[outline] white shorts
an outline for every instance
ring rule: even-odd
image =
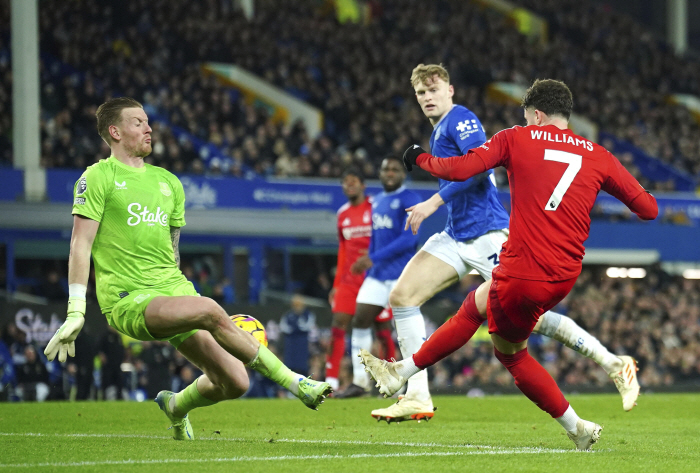
[[[371,277],[366,277],[358,293],[356,301],[357,304],[364,304],[373,305],[381,307],[388,307],[389,303],[389,296],[391,291],[397,283],[397,280],[391,280],[381,281]]]
[[[460,279],[474,269],[486,280],[490,279],[493,268],[499,263],[499,257],[503,244],[508,238],[508,229],[490,231],[475,239],[464,242],[459,242],[453,239],[444,231],[434,235],[425,243],[421,250],[433,255],[451,266],[457,271]]]

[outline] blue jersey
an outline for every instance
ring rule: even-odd
[[[497,190],[491,179],[492,170],[462,182],[453,182],[439,179],[439,193],[446,204],[448,212],[445,232],[456,241],[468,241],[483,235],[490,231],[507,228],[509,224],[509,216],[498,198]],[[462,106],[456,105],[435,125],[430,141],[431,155],[443,158],[467,154],[468,150],[482,145],[487,139],[482,125],[474,113]]]
[[[404,267],[415,253],[417,246],[417,236],[413,235],[410,229],[404,230],[407,217],[406,209],[421,202],[420,195],[403,187],[391,192],[383,192],[373,197],[372,205],[372,231],[369,250],[369,256],[374,265],[367,271],[367,276],[382,281],[398,279]]]

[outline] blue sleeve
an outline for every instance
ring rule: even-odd
[[[388,260],[398,255],[416,248],[418,235],[413,235],[410,228],[407,230],[403,230],[400,236],[387,245],[382,248],[370,253],[369,256],[374,264]],[[405,225],[405,219],[401,226]]]
[[[398,222],[399,226],[402,230],[400,235],[389,244],[379,249],[375,249],[375,245],[370,244],[370,249],[369,256],[373,263],[381,261],[385,261],[408,251],[415,251],[418,239],[418,235],[413,235],[411,229],[403,230],[408,215],[405,212],[403,217]],[[402,203],[403,209],[408,208],[421,202],[420,196],[412,192],[407,192],[402,198]]]
[[[486,171],[465,181],[457,181],[451,182],[437,192],[445,203],[450,201],[457,195],[467,191],[471,187],[487,177],[490,171]],[[461,139],[460,134],[455,130],[451,129],[450,137],[460,150],[462,155],[467,154],[470,149],[480,147],[487,139],[480,122],[477,122],[480,128],[478,132],[471,134],[467,139]]]

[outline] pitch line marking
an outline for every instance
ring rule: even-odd
[[[528,448],[527,450],[521,449],[500,449],[484,451],[454,452],[410,452],[379,454],[324,455],[304,455],[294,456],[288,455],[268,457],[238,457],[203,459],[205,458],[181,459],[144,460],[118,460],[70,462],[40,463],[0,464],[0,468],[62,467],[97,466],[122,465],[155,464],[186,463],[215,463],[273,461],[308,460],[332,460],[365,459],[404,457],[458,456],[477,455],[529,454],[548,453],[555,453],[550,449],[544,449]],[[561,454],[575,452],[575,450],[561,450]]]
[[[485,445],[463,444],[449,444],[406,442],[382,441],[377,442],[354,440],[319,440],[279,438],[271,439],[252,439],[217,437],[203,437],[195,440],[221,441],[244,442],[259,442],[286,443],[296,443],[342,445],[390,446],[403,447],[450,448],[469,449],[491,451],[517,450],[517,453],[570,453],[576,451],[565,449],[552,449],[536,447],[520,447],[508,449],[501,447]],[[78,433],[70,434],[52,433],[48,434],[42,433],[18,433],[0,432],[0,436],[50,437],[95,438],[125,438],[148,439],[160,439],[171,440],[171,436],[158,436],[131,434],[94,434]]]

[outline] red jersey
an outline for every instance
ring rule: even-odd
[[[340,283],[358,287],[362,285],[364,278],[364,274],[355,275],[350,272],[351,266],[362,254],[366,254],[369,247],[372,230],[372,221],[371,216],[372,206],[368,196],[364,201],[357,206],[353,206],[349,202],[343,205],[338,211],[337,225],[339,244],[338,258],[336,274],[333,286],[337,287]]]
[[[470,150],[467,155],[448,158],[437,158],[422,153],[417,160],[419,166],[439,178],[462,181],[491,168],[502,166],[507,169],[511,194],[510,236],[499,256],[503,274],[522,279],[548,281],[561,281],[577,277],[580,273],[585,248],[583,243],[588,238],[590,227],[590,214],[598,193],[602,189],[617,198],[642,219],[649,220],[656,218],[658,209],[655,198],[648,193],[611,153],[601,146],[577,135],[567,129],[563,130],[553,125],[522,127],[518,126],[499,132],[480,147]]]

